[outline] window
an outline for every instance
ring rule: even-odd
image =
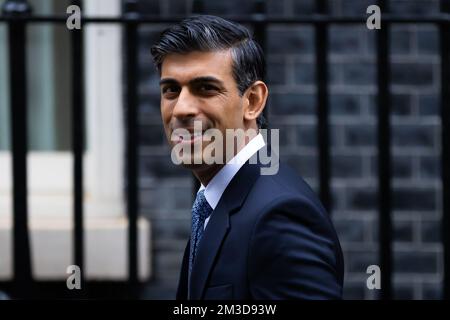
[[[28,179],[30,195],[30,215],[51,214],[58,212],[58,216],[71,214],[72,178],[72,156],[70,150],[71,139],[70,122],[71,105],[70,34],[63,24],[29,24],[27,31],[28,122],[29,138]],[[86,131],[85,172],[86,210],[93,214],[123,214],[122,196],[123,134],[121,83],[121,31],[119,26],[107,25],[86,26],[86,60]],[[2,173],[9,173],[11,168],[10,155],[10,135],[8,85],[9,75],[6,67],[0,74],[1,101],[0,114],[0,168]],[[45,0],[29,1],[34,11],[41,14],[64,13],[69,1]],[[11,188],[11,176],[0,179],[0,215],[8,211]],[[113,8],[116,1],[116,10],[121,8],[117,0],[105,6],[103,1],[86,3],[86,10],[91,10],[93,14],[102,14]],[[7,67],[7,37],[6,28],[3,24],[1,34],[0,63]]]
[[[28,181],[28,195],[34,274],[38,278],[52,278],[65,277],[66,267],[71,264],[72,192],[72,155],[70,149],[71,78],[70,61],[70,31],[62,24],[43,24],[29,24],[27,31],[27,58],[29,126]],[[116,279],[127,276],[126,260],[127,252],[126,221],[123,190],[123,143],[124,137],[122,95],[122,30],[120,25],[83,25],[85,38],[86,146],[84,157],[84,191],[86,258],[87,277]],[[0,237],[7,233],[8,240],[0,243],[0,257],[10,256],[11,205],[11,162],[9,128],[8,70],[7,53],[7,37],[6,26],[0,24],[0,148]],[[117,0],[84,1],[83,14],[99,16],[120,16],[121,1]],[[141,219],[138,223],[139,231],[140,278],[148,276],[148,223]],[[29,0],[35,14],[65,14],[68,1],[52,0]],[[0,278],[11,276],[11,260],[0,263]]]

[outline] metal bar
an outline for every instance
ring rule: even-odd
[[[72,147],[72,151],[74,160],[73,171],[73,181],[74,185],[73,204],[74,234],[73,233],[74,258],[75,264],[82,270],[81,275],[82,289],[84,285],[83,277],[84,273],[84,259],[83,219],[83,160],[85,128],[84,81],[83,42],[83,28],[78,30],[76,29],[71,30],[72,52]],[[75,0],[71,4],[81,7],[81,1]]]
[[[194,0],[192,4],[192,14],[202,14],[204,11],[204,5],[203,0]],[[193,173],[192,174],[192,203],[194,202],[196,198],[197,192],[199,190],[201,183]]]
[[[442,218],[442,235],[444,263],[443,299],[450,299],[450,210],[450,124],[450,108],[449,104],[450,98],[450,24],[446,23],[440,25],[440,44],[441,66],[441,134],[442,144],[441,148],[442,186],[442,203],[443,207]],[[441,11],[446,12],[450,12],[450,0],[441,0]]]
[[[317,24],[315,32],[316,77],[317,81],[317,112],[318,124],[317,129],[319,156],[319,194],[325,208],[330,214],[332,209],[330,186],[330,159],[329,136],[329,105],[328,82],[328,26],[324,24]],[[326,0],[319,0],[317,3],[317,11],[321,14],[325,14],[328,10]]]
[[[13,264],[15,287],[15,291],[13,294],[19,296],[25,294],[30,288],[31,281],[32,283],[30,248],[28,228],[27,175],[27,97],[26,52],[26,28],[24,23],[19,21],[14,21],[9,23],[8,29],[9,41],[9,51],[11,106],[12,140],[12,166],[13,188]],[[26,1],[7,1],[3,7],[3,14],[8,15],[25,15],[29,14],[31,9]]]
[[[254,25],[254,37],[255,39],[261,47],[264,53],[266,50],[266,46],[267,40],[266,42],[267,30],[267,24],[263,22],[260,22],[260,19],[264,19],[266,12],[266,4],[264,0],[260,0],[255,2],[255,14],[253,14],[254,18],[257,22]],[[263,116],[265,119],[266,123],[268,123],[268,118],[269,110],[267,104],[263,111]],[[264,70],[266,70],[266,65],[264,65]],[[262,128],[266,127],[263,124]],[[266,64],[266,61],[263,62]],[[263,76],[265,77],[265,73]]]
[[[126,149],[127,161],[127,202],[128,224],[128,264],[129,280],[132,285],[137,284],[137,276],[138,272],[137,267],[137,216],[139,208],[137,191],[138,177],[137,155],[138,141],[137,104],[138,106],[137,85],[138,38],[137,29],[138,25],[135,23],[128,23],[125,29],[126,57],[126,69],[127,89],[126,93],[127,139]],[[125,3],[125,17],[138,18],[137,7],[137,2],[133,0],[127,0]]]
[[[380,298],[384,300],[392,298],[392,233],[391,210],[391,195],[392,191],[391,184],[391,141],[390,115],[391,107],[391,99],[389,90],[391,79],[389,57],[389,24],[382,19],[381,30],[377,30],[377,62],[378,110],[377,116],[378,120],[378,179],[379,219],[379,254],[381,274],[381,293]],[[378,1],[382,12],[387,11],[387,3],[384,1]]]
[[[363,16],[359,17],[355,16],[333,16],[314,14],[309,15],[300,15],[295,17],[289,18],[265,17],[237,15],[224,15],[223,18],[235,21],[241,23],[254,23],[259,22],[269,24],[357,24],[366,23],[367,16]],[[177,15],[165,17],[150,15],[141,15],[137,18],[130,18],[126,16],[114,17],[82,17],[82,23],[130,23],[137,24],[160,23],[162,24],[178,22],[187,16],[181,15]],[[446,23],[450,22],[450,14],[443,14],[426,16],[420,15],[397,16],[383,13],[383,21],[389,23],[412,24],[410,23],[423,24],[429,24]],[[34,23],[45,22],[66,23],[68,16],[60,15],[35,15],[28,17],[11,17],[0,14],[0,22],[15,21],[24,21]]]

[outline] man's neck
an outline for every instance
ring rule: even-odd
[[[214,177],[225,165],[226,164],[216,164],[194,170],[193,172],[196,177],[205,188],[208,184]],[[245,142],[245,144],[240,146],[239,149],[235,150],[235,151],[232,158],[231,156],[231,159],[226,159],[228,160],[224,162],[228,164],[228,161],[232,159],[247,146],[250,142],[252,140],[259,134],[259,130],[258,129],[258,134],[254,137],[250,139],[247,140],[248,137],[246,137]]]
[[[205,188],[208,184],[220,170],[221,169],[223,168],[224,164],[217,164],[215,165],[211,165],[206,168],[198,169],[199,170],[194,170],[193,173],[200,182]]]

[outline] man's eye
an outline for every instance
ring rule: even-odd
[[[168,93],[168,94],[177,93],[179,91],[178,87],[174,86],[167,86],[162,89],[163,94]]]
[[[200,85],[200,90],[203,91],[216,91],[219,89],[215,87],[215,86],[207,84],[204,84]]]

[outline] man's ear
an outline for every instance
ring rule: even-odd
[[[244,120],[249,121],[255,120],[256,122],[257,117],[261,114],[264,109],[267,100],[268,94],[268,88],[263,81],[258,80],[251,85],[246,91],[245,94],[246,100],[244,112]]]

